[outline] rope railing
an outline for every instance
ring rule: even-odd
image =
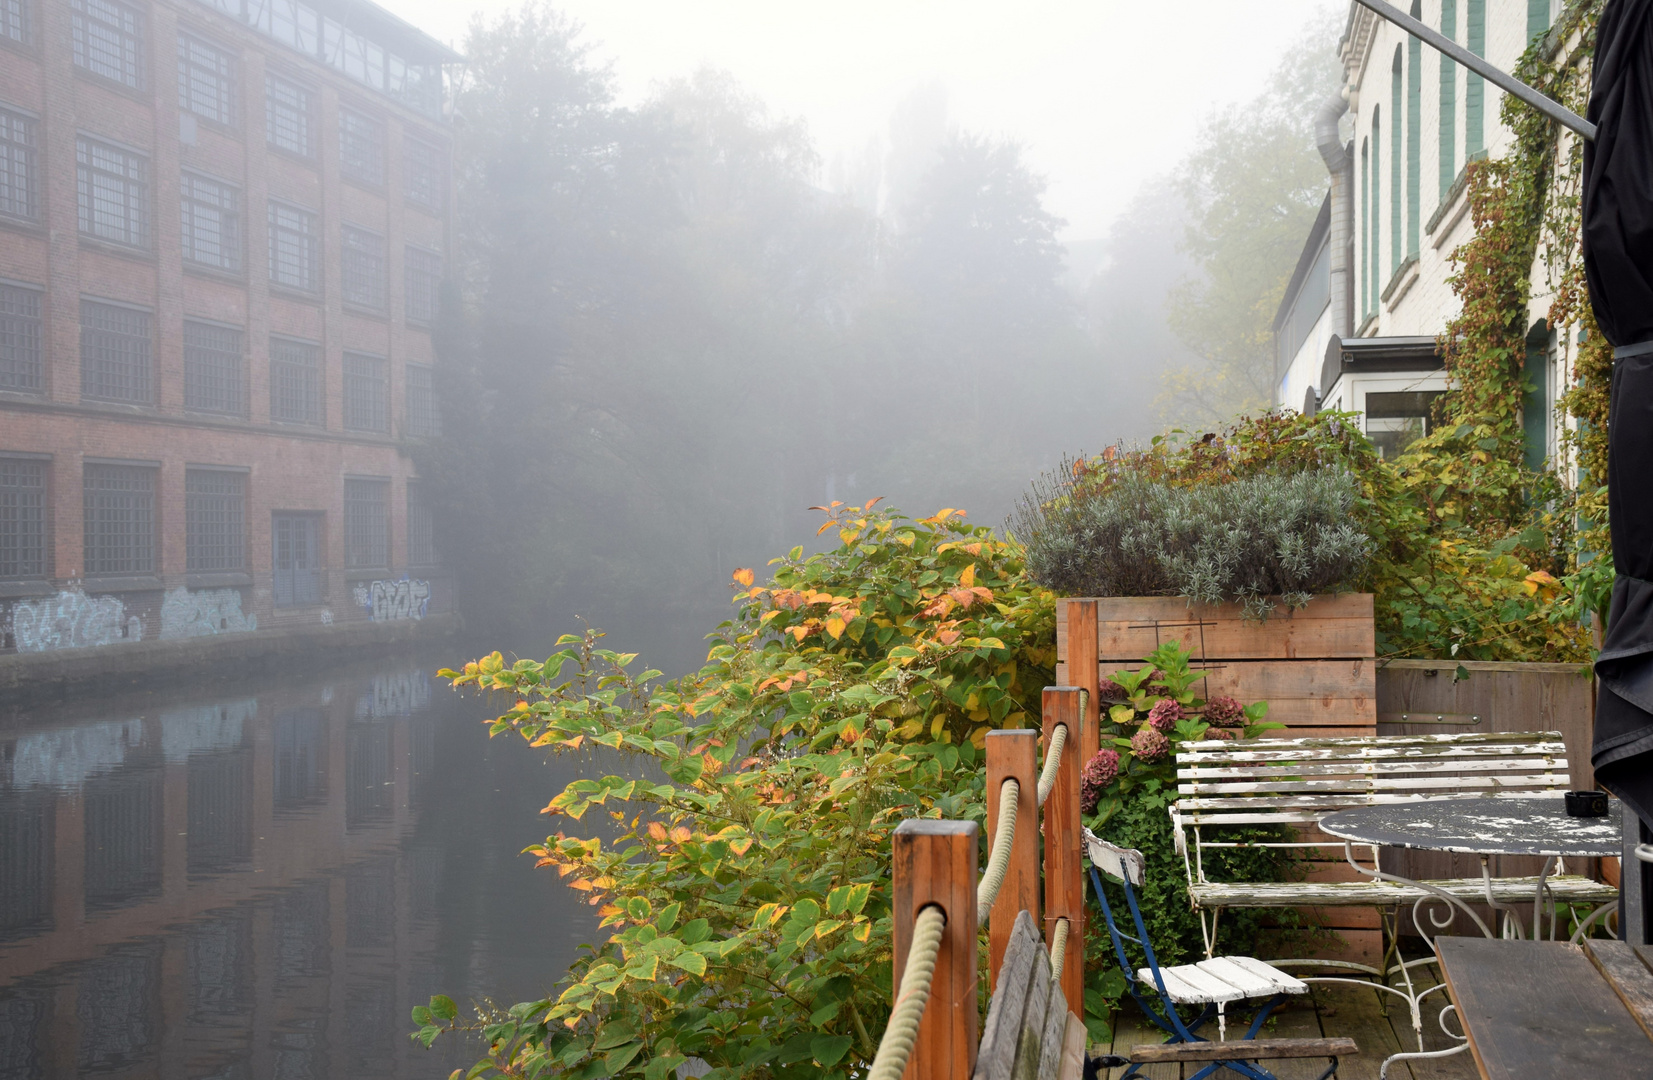
[[[985,925],[990,911],[1006,877],[1015,838],[1015,830],[1020,789],[1019,782],[1013,778],[1008,778],[1001,784],[998,819],[993,847],[977,891],[977,907],[979,923]]]
[[[1069,919],[1062,918],[1057,921],[1050,950],[1050,959],[1053,982],[1060,982],[1064,968],[1065,952],[1069,930]]]
[[[939,907],[933,905],[923,909],[914,921],[912,942],[895,1004],[868,1075],[868,1080],[899,1080],[905,1071],[930,994],[934,972],[946,922],[945,915]]]
[[[1045,755],[1045,761],[1037,785],[1037,805],[1042,808],[1045,804],[1056,783],[1058,767],[1065,749],[1068,729],[1064,724],[1055,727],[1051,739],[1051,744]]]

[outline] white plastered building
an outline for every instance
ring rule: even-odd
[[[1363,425],[1381,452],[1392,455],[1428,429],[1431,401],[1449,386],[1435,341],[1460,308],[1450,284],[1453,252],[1473,234],[1464,183],[1466,163],[1482,157],[1506,154],[1514,136],[1499,122],[1502,92],[1365,8],[1352,3],[1338,51],[1344,67],[1344,88],[1317,114],[1316,139],[1330,175],[1330,190],[1276,315],[1276,405],[1307,411],[1334,408],[1363,413]],[[1560,0],[1402,0],[1404,11],[1508,72],[1535,37],[1547,34],[1561,7]],[[1529,463],[1538,466],[1558,453],[1560,430],[1554,404],[1568,381],[1574,334],[1554,333],[1544,321],[1554,295],[1541,258],[1536,261],[1528,317],[1527,379],[1535,387],[1524,407]]]

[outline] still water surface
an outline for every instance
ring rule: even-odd
[[[487,994],[504,1004],[542,995],[596,931],[592,911],[519,852],[547,832],[538,810],[588,763],[544,757],[515,738],[486,738],[487,702],[454,693],[429,673],[462,653],[446,650],[315,672],[0,714],[0,1080],[84,1077],[251,1080],[441,1076],[476,1059],[473,1044],[423,1051],[408,1040],[410,1008],[441,991],[464,1003]]]

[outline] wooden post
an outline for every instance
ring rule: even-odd
[[[1045,748],[1051,747],[1053,730],[1062,723],[1068,726],[1067,746],[1043,811],[1045,851],[1044,929],[1047,946],[1053,944],[1056,921],[1066,917],[1069,925],[1061,987],[1070,1009],[1083,1018],[1084,930],[1084,888],[1081,856],[1082,842],[1080,797],[1081,756],[1073,751],[1084,743],[1080,714],[1080,687],[1045,687],[1042,694],[1043,740]],[[1073,669],[1070,650],[1070,675]]]
[[[899,990],[918,912],[932,904],[942,907],[947,919],[933,978],[931,994],[902,1080],[970,1080],[978,1047],[977,979],[978,975],[976,890],[978,883],[978,829],[974,822],[914,819],[901,822],[893,837],[893,911],[894,987]]]
[[[1071,599],[1064,602],[1067,623],[1066,634],[1066,661],[1069,684],[1086,691],[1085,714],[1082,718],[1084,729],[1075,747],[1080,751],[1079,761],[1081,769],[1099,750],[1101,704],[1099,692],[1100,685],[1098,627],[1098,605],[1096,600]]]
[[[1035,926],[1040,925],[1039,886],[1040,882],[1036,752],[1039,733],[1031,729],[990,731],[986,737],[987,851],[992,852],[998,828],[998,794],[1005,779],[1017,779],[1019,787],[1015,832],[1008,872],[989,915],[990,990],[996,988],[999,970],[1019,911],[1028,910]]]

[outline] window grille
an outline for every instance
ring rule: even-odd
[[[46,483],[45,462],[0,458],[0,579],[42,578],[46,573]]]
[[[73,61],[78,67],[133,89],[143,89],[143,15],[139,9],[113,0],[72,0],[71,24]]]
[[[444,148],[410,134],[404,137],[404,191],[407,200],[437,212],[445,211],[447,195],[447,156]]]
[[[234,60],[229,53],[215,45],[189,34],[179,33],[178,38],[178,75],[180,108],[221,124],[230,125],[235,123]]]
[[[192,572],[230,572],[243,570],[245,566],[244,490],[245,478],[242,474],[219,470],[191,469],[186,471],[185,523],[186,539],[186,569]]]
[[[191,410],[242,416],[246,415],[246,393],[241,331],[206,323],[184,321],[184,373],[185,407]]]
[[[0,284],[0,390],[40,392],[44,389],[43,378],[41,317],[41,294],[38,290]]]
[[[341,228],[342,243],[341,270],[342,297],[345,303],[381,312],[385,307],[386,275],[384,242],[381,236],[366,230],[346,225]]]
[[[320,362],[320,349],[312,344],[280,338],[272,338],[270,345],[271,377],[271,419],[282,422],[318,425],[322,424]]]
[[[0,37],[24,45],[31,43],[31,30],[29,22],[28,0],[0,0]]]
[[[410,566],[435,566],[438,562],[434,534],[434,523],[432,511],[425,498],[423,485],[409,481],[407,488],[407,527],[408,561]]]
[[[388,481],[347,479],[344,488],[344,515],[346,566],[350,568],[385,568],[389,566]]]
[[[155,469],[143,467],[87,464],[84,475],[84,559],[86,575],[117,574],[148,574],[154,572],[155,524]]]
[[[181,180],[182,239],[183,256],[189,262],[237,273],[241,267],[241,251],[239,193],[234,187],[199,175],[185,172]]]
[[[315,515],[302,514],[274,514],[272,519],[273,567],[273,602],[278,608],[321,602],[321,557],[319,521]]]
[[[266,132],[268,145],[311,159],[315,153],[312,100],[312,92],[299,85],[274,75],[266,75]]]
[[[406,318],[412,323],[429,324],[434,322],[439,307],[439,290],[442,277],[442,257],[436,253],[409,246],[405,252]]]
[[[0,214],[34,220],[39,214],[38,189],[38,147],[35,120],[7,109],[0,109]],[[6,0],[0,0],[1,7]]]
[[[347,430],[370,432],[389,432],[387,363],[384,359],[346,352],[343,357],[343,423]]]
[[[79,229],[82,234],[115,243],[138,247],[148,246],[148,162],[138,155],[83,137],[77,139],[77,184]]]
[[[82,398],[148,404],[153,402],[150,316],[146,312],[88,300],[81,300],[81,344]]]
[[[383,186],[385,171],[383,127],[376,119],[346,107],[341,107],[339,111],[340,155],[340,169],[341,175],[375,187]]]
[[[316,214],[272,200],[268,207],[269,251],[269,269],[272,283],[304,292],[316,292],[319,286],[319,228]]]
[[[407,409],[406,434],[412,437],[432,437],[440,434],[439,407],[434,394],[434,372],[431,366],[410,364],[405,367],[407,392]]]

